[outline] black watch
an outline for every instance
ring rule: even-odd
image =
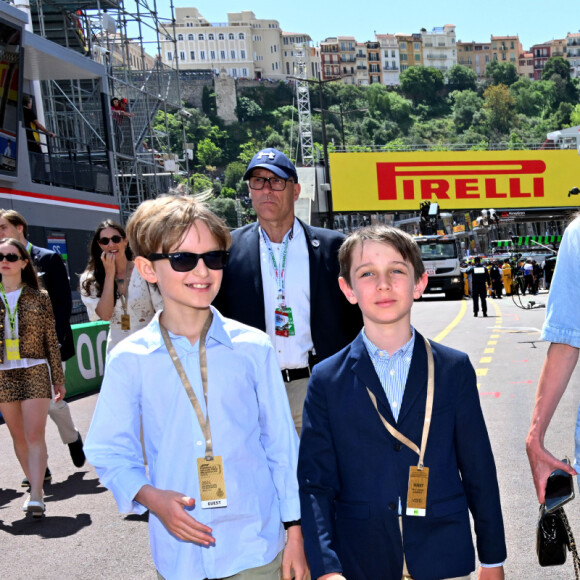
[[[301,521],[300,519],[298,520],[291,521],[285,522],[283,522],[284,529],[287,530],[291,527],[295,526],[299,526],[301,525]]]

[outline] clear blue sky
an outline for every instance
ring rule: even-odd
[[[436,26],[455,24],[457,40],[485,42],[492,35],[518,35],[526,51],[532,45],[556,38],[564,38],[567,32],[578,32],[580,28],[580,10],[576,1],[555,3],[544,0],[464,0],[460,3],[456,0],[413,0],[408,2],[377,0],[346,1],[342,0],[295,0],[284,2],[272,2],[260,0],[174,0],[176,7],[195,6],[209,22],[227,22],[227,12],[254,11],[257,18],[279,20],[282,30],[290,32],[304,32],[310,35],[315,43],[332,36],[353,36],[359,41],[374,40],[374,33],[419,32],[423,27],[429,30]],[[159,12],[164,16],[162,3],[158,3]]]

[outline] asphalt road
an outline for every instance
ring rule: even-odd
[[[540,341],[540,330],[544,320],[545,309],[519,309],[511,299],[489,300],[489,318],[473,318],[471,301],[445,301],[441,296],[425,297],[414,305],[413,323],[420,332],[447,345],[467,352],[477,372],[481,399],[497,463],[508,545],[507,577],[514,579],[574,579],[571,559],[562,567],[541,569],[537,563],[535,552],[535,530],[538,508],[524,447],[538,377],[548,345]],[[118,514],[112,495],[100,485],[93,469],[88,465],[80,469],[73,468],[67,447],[61,444],[54,424],[49,420],[47,434],[53,482],[45,488],[47,495],[47,517],[39,521],[29,520],[20,509],[25,495],[20,483],[23,476],[13,452],[11,440],[5,425],[0,424],[0,444],[4,452],[0,460],[0,578],[11,580],[84,579],[156,579],[148,544],[147,524],[144,518]],[[557,456],[574,455],[573,436],[577,405],[580,398],[573,387],[564,396],[547,435],[547,445]],[[87,433],[97,394],[71,401],[73,416],[83,435]],[[580,541],[580,503],[578,498],[566,508],[570,523]],[[547,294],[531,298],[538,303],[546,303]],[[580,374],[577,370],[571,384],[577,384]]]

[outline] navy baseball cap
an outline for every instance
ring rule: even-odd
[[[283,152],[273,148],[267,148],[260,151],[253,157],[248,166],[243,179],[248,180],[251,175],[253,169],[258,168],[263,168],[269,170],[279,177],[286,179],[292,178],[298,183],[298,178],[295,166]]]

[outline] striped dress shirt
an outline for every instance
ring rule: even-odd
[[[391,408],[395,420],[398,420],[398,418],[410,367],[415,339],[415,329],[411,327],[412,333],[412,337],[406,344],[391,355],[386,351],[380,349],[369,340],[363,328],[362,334],[363,340],[381,384],[385,392]]]

